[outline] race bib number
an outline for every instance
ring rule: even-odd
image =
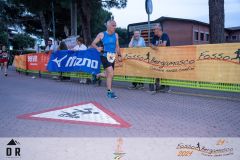
[[[107,52],[107,58],[108,62],[113,63],[115,60],[115,56],[116,54],[115,53]]]
[[[6,52],[3,52],[2,55],[3,58],[7,58],[8,56]]]

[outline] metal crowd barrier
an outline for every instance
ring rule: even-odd
[[[240,93],[240,84],[219,83],[205,82],[191,81],[181,80],[160,79],[160,83],[164,85],[174,86],[179,87],[191,88],[200,89],[206,89],[210,90],[221,91],[236,92]],[[141,77],[121,76],[115,75],[113,80],[115,81],[128,82],[136,82],[150,84],[154,84],[156,79],[152,78]],[[92,78],[92,75],[90,74],[85,73],[81,72],[63,72],[62,75],[63,76],[74,78]],[[58,76],[61,74],[57,72],[42,72],[30,70],[26,70],[17,68],[16,70],[20,72],[28,73],[32,73],[39,74],[39,76],[43,74],[43,75],[47,75]]]

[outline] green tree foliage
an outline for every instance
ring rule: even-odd
[[[45,43],[49,38],[49,33],[53,32],[52,31],[52,9],[51,4],[53,1],[55,8],[55,10],[59,11],[60,10],[66,13],[61,7],[59,4],[59,1],[51,0],[44,0],[40,1],[30,0],[12,0],[17,4],[22,5],[25,7],[27,15],[26,13],[22,18],[22,24],[24,25],[26,32],[31,33],[38,34],[38,36],[40,32],[41,36],[45,39]],[[64,14],[61,14],[61,16],[64,16]],[[58,24],[57,27],[55,28],[58,28]]]
[[[110,9],[111,8],[115,7],[119,9],[121,8],[125,8],[127,5],[127,0],[101,0],[103,1],[96,0],[97,2],[101,2],[103,7],[106,8]]]
[[[0,5],[0,44],[8,45],[8,26],[14,25],[14,24],[18,23],[17,19],[18,19],[21,14],[22,14],[23,10],[22,8],[14,4],[9,2],[10,1],[5,1],[1,0]]]
[[[125,8],[127,4],[127,0],[87,0],[89,1],[83,0],[78,0],[78,5],[79,13],[81,21],[83,36],[87,45],[88,45],[92,42],[91,33],[91,21],[93,20],[93,16],[97,15],[95,14],[93,15],[90,13],[94,11],[96,13],[98,12],[96,11],[102,8],[106,8],[109,9],[114,7],[119,8]]]
[[[44,0],[40,1],[32,0],[6,0],[9,2],[20,8],[18,12],[19,13],[17,19],[15,16],[15,22],[19,22],[20,26],[21,24],[27,33],[32,33],[42,37],[47,41],[52,34],[52,12],[51,3],[54,2],[54,8],[56,28],[56,37],[65,38],[64,30],[64,26],[67,26],[68,29],[70,29],[71,18],[70,9],[70,4],[72,0]],[[92,37],[95,37],[98,32],[105,30],[104,23],[111,17],[111,13],[105,10],[114,7],[118,8],[122,8],[126,7],[127,0],[76,0],[77,4],[78,15],[78,27],[80,30],[78,34],[82,35],[86,42],[86,44],[90,44],[92,41]],[[24,8],[24,12],[22,11]]]
[[[24,10],[23,6],[16,4],[9,0],[1,0],[0,5],[0,18],[1,24],[8,25],[12,25],[18,23],[19,23],[19,18],[20,20],[22,13],[23,15],[25,8]]]
[[[14,35],[13,40],[13,45],[14,49],[21,49],[30,47],[34,47],[35,40],[28,35],[26,34],[16,34],[18,35]]]
[[[127,47],[129,42],[128,41],[128,37],[127,39],[128,34],[127,33],[127,29],[117,28],[116,31],[118,33],[119,37],[119,41],[120,47]]]
[[[97,34],[102,31],[106,30],[106,26],[105,24],[111,17],[112,15],[113,14],[104,9],[100,8],[100,9],[93,11],[92,10],[91,16],[92,14],[91,25],[91,37],[96,37]]]
[[[0,23],[0,44],[5,45],[9,44],[8,43],[8,38],[7,27],[2,23]]]
[[[64,33],[64,26],[66,26],[70,29],[70,0],[45,0],[41,1],[29,0],[11,0],[15,3],[20,4],[24,6],[26,10],[27,15],[26,13],[21,19],[22,19],[22,24],[24,27],[26,32],[34,34],[44,38],[46,42],[49,38],[49,36],[53,36],[53,27],[52,12],[52,8],[51,4],[53,3],[54,4],[55,24],[56,33],[56,38],[66,38],[65,34]]]
[[[0,44],[4,45],[8,45],[8,33],[6,32],[0,32]]]

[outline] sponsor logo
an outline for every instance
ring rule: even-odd
[[[205,60],[214,60],[228,62],[238,64],[240,64],[240,49],[236,50],[233,54],[234,55],[229,56],[231,55],[227,55],[224,53],[212,53],[209,51],[205,51],[201,52],[200,57],[199,55],[198,61]]]
[[[70,59],[68,59],[66,64],[65,67],[81,66],[84,66],[89,67],[95,69],[99,68],[98,67],[98,62],[97,60],[93,60],[86,58],[78,58],[75,56],[71,57],[68,58]]]
[[[93,69],[97,69],[98,67],[98,62],[97,60],[93,60],[86,58],[78,58],[75,56],[69,57],[65,65],[62,65],[62,61],[67,58],[67,55],[66,55],[60,59],[56,58],[53,60],[52,61],[56,63],[58,67],[64,66],[65,67],[70,67],[81,66],[85,66]]]
[[[66,54],[65,56],[58,60],[58,58],[56,58],[53,60],[52,61],[56,63],[58,67],[61,67],[61,63],[67,56]]]
[[[191,144],[179,143],[176,148],[177,150],[177,156],[181,156],[179,157],[185,156],[189,157],[193,155],[193,153],[199,153],[203,156],[212,157],[216,157],[229,156],[233,155],[233,148],[225,146],[229,143],[224,139],[220,139],[211,147],[205,145],[201,145],[203,144],[199,142],[195,144]]]
[[[114,154],[114,160],[122,160],[123,156],[127,153],[124,153],[122,147],[123,143],[123,139],[122,138],[118,138],[117,141],[117,145],[116,150]]]
[[[27,60],[28,58],[28,62],[37,62],[38,60],[38,59],[37,55],[28,55]]]

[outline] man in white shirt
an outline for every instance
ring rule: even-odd
[[[50,38],[48,41],[47,47],[45,48],[45,52],[53,52],[54,50],[54,45],[52,44],[52,40]]]
[[[129,44],[129,48],[138,47],[146,47],[144,38],[142,37],[141,36],[141,31],[139,30],[135,30],[131,40]],[[144,88],[144,84],[142,83],[140,83],[132,82],[132,86],[128,87],[130,89],[142,89]]]
[[[83,43],[83,41],[84,43],[83,38],[80,37],[76,38],[77,45],[71,50],[78,51],[83,50],[87,50],[87,48]],[[82,84],[87,83],[88,80],[84,78],[80,78],[79,80],[79,84],[80,83]]]
[[[76,39],[77,44],[72,50],[76,51],[81,50],[87,50],[87,48],[83,43],[83,38],[79,37]]]
[[[139,30],[135,30],[134,33],[134,35],[133,35],[131,40],[129,44],[129,48],[136,47],[146,47],[145,41],[143,37],[141,37],[141,31]]]

